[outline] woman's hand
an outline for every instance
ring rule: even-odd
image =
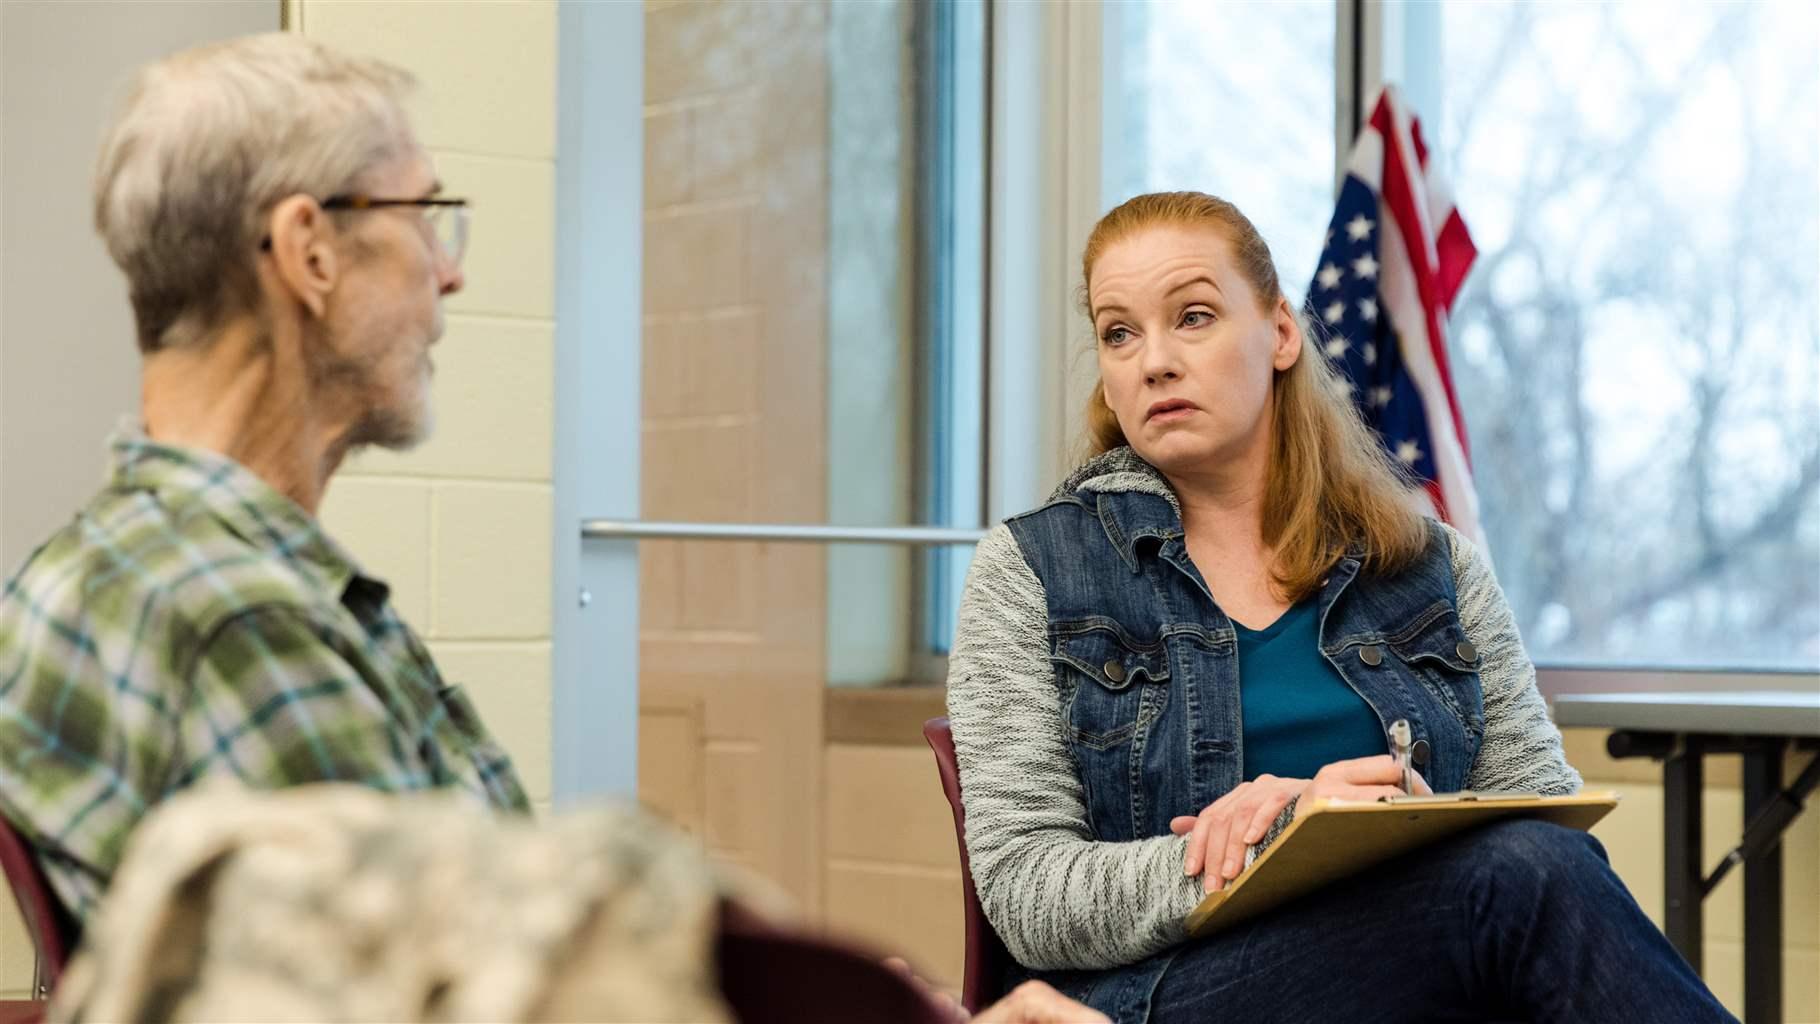
[[[1202,875],[1205,892],[1216,892],[1243,870],[1248,846],[1262,839],[1284,807],[1296,798],[1335,798],[1366,801],[1402,794],[1400,772],[1389,754],[1336,762],[1323,767],[1313,780],[1285,778],[1265,775],[1234,788],[1196,816],[1180,816],[1170,822],[1173,834],[1190,836],[1184,863],[1185,875]],[[1425,794],[1432,792],[1420,775],[1412,771],[1416,793]]]
[[[1401,785],[1401,771],[1390,754],[1333,762],[1322,768],[1304,793],[1307,799],[1330,798],[1369,802],[1385,797],[1404,795]],[[1429,795],[1432,791],[1420,774],[1411,769],[1415,795]]]
[[[1283,808],[1312,784],[1312,780],[1276,777],[1266,774],[1236,787],[1207,807],[1197,816],[1178,816],[1171,821],[1171,831],[1177,835],[1189,834],[1183,872],[1189,876],[1202,875],[1204,891],[1211,893],[1222,888],[1226,881],[1237,876],[1244,867],[1247,846],[1262,838]]]

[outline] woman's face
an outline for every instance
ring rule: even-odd
[[[1273,374],[1294,364],[1300,353],[1301,337],[1287,302],[1279,296],[1266,306],[1237,267],[1223,231],[1211,225],[1162,225],[1142,230],[1108,247],[1091,268],[1089,306],[1098,342],[1098,363],[1106,400],[1130,445],[1147,461],[1166,472],[1189,472],[1241,457],[1266,440]]]

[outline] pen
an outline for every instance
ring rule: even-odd
[[[1400,786],[1405,794],[1413,794],[1413,783],[1411,765],[1412,729],[1407,719],[1398,719],[1389,726],[1388,735],[1392,756],[1400,773]]]

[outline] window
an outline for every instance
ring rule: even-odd
[[[830,135],[829,522],[844,525],[932,525],[978,527],[984,510],[984,346],[986,78],[986,4],[944,0],[933,3],[830,4]],[[941,681],[971,549],[836,545],[828,550],[828,678],[833,686]]]
[[[1435,141],[1481,254],[1453,313],[1455,364],[1490,549],[1533,659],[1559,665],[1815,670],[1820,667],[1820,220],[1820,69],[1813,44],[1820,17],[1805,3],[1561,5],[1489,2],[1438,8],[1443,109]]]
[[[1314,271],[1334,199],[1335,12],[1329,0],[1282,2],[1115,2],[1104,3],[1102,210],[1141,192],[1193,189],[1229,199],[1249,216],[1272,248],[1285,293],[1298,305]]]
[[[1813,45],[1820,17],[1799,2],[1541,5],[1511,0],[1470,4],[1386,5],[1366,13],[1363,64],[1384,67],[1414,101],[1481,254],[1454,311],[1451,340],[1489,546],[1533,658],[1558,666],[1813,671],[1820,667],[1820,298],[1820,67]],[[1102,210],[1137,192],[1190,187],[1228,197],[1249,214],[1274,249],[1284,289],[1296,302],[1308,283],[1333,200],[1331,133],[1340,67],[1332,3],[1123,3],[1104,2]]]
[[[984,6],[971,1],[653,3],[645,9],[643,345],[639,517],[647,523],[785,524],[896,528],[933,521],[977,527],[982,508],[980,286],[983,276]],[[652,694],[707,665],[737,665],[741,676],[823,672],[829,684],[867,686],[931,677],[926,594],[955,590],[966,561],[926,559],[924,550],[901,544],[775,544],[733,531],[734,539],[651,538],[640,544],[640,661]]]

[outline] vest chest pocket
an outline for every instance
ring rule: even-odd
[[[1432,606],[1414,618],[1409,626],[1386,639],[1386,645],[1426,689],[1436,697],[1459,721],[1467,733],[1474,737],[1482,735],[1484,726],[1482,689],[1478,673],[1481,660],[1480,654],[1468,639],[1451,604],[1443,601]]]
[[[1095,750],[1106,750],[1129,742],[1136,729],[1157,717],[1167,696],[1167,687],[1150,684],[1167,683],[1169,676],[1167,651],[1161,642],[1141,645],[1113,626],[1095,625],[1057,632],[1051,657],[1067,704],[1067,726],[1073,743]]]

